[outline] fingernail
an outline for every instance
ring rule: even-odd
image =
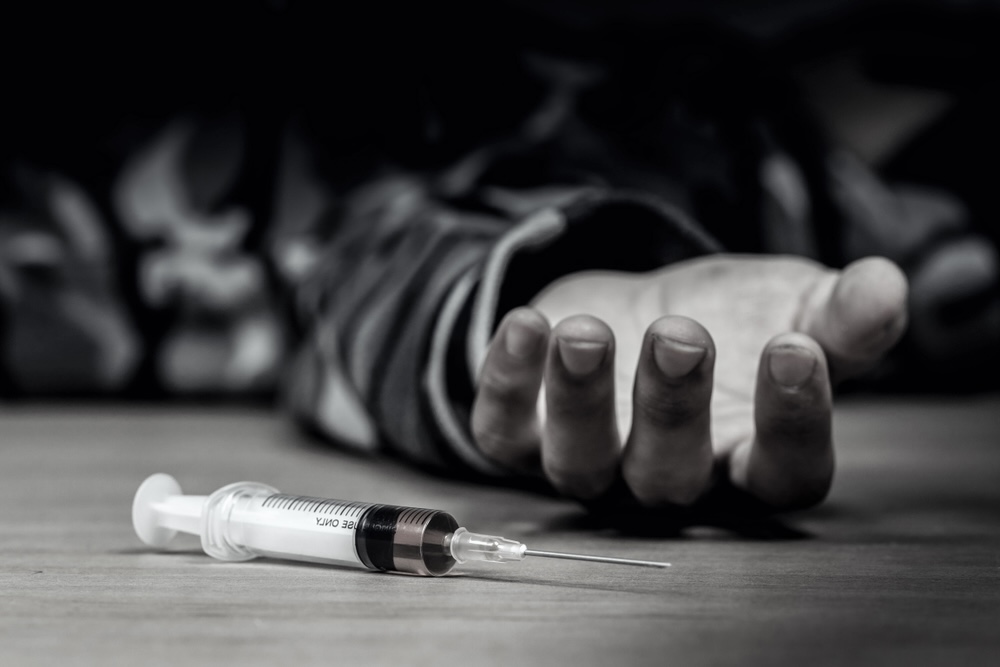
[[[605,343],[590,341],[570,340],[559,338],[557,342],[559,355],[563,365],[573,376],[585,376],[595,371],[600,365],[606,356],[609,345]]]
[[[537,349],[542,338],[536,330],[517,320],[512,320],[507,325],[504,335],[504,345],[507,352],[513,357],[522,359],[530,357]]]
[[[773,380],[780,385],[791,388],[801,386],[812,376],[817,363],[816,355],[811,351],[803,347],[787,345],[777,347],[771,350],[769,357],[769,371]]]
[[[669,377],[675,379],[680,378],[690,373],[702,360],[707,352],[705,348],[693,344],[680,341],[665,336],[653,334],[653,351],[655,360],[660,370]]]

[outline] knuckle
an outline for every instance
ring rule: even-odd
[[[699,392],[671,391],[645,391],[636,391],[634,398],[634,404],[636,415],[655,426],[665,429],[675,428],[705,416],[709,408],[709,401]]]
[[[828,413],[797,406],[786,410],[778,411],[770,415],[764,427],[770,439],[780,442],[824,442],[830,440],[832,428],[831,419]]]
[[[532,393],[532,387],[522,378],[510,373],[501,372],[496,370],[491,370],[483,373],[479,382],[478,392],[481,398],[500,403],[521,403],[533,400]]]
[[[538,449],[536,439],[532,436],[530,427],[523,427],[514,431],[498,429],[491,425],[474,420],[473,424],[472,433],[474,440],[481,453],[492,460],[509,464],[518,463],[536,453]]]
[[[548,390],[546,396],[548,414],[553,418],[560,418],[567,419],[579,417],[585,417],[587,421],[604,416],[613,410],[613,393],[605,391],[565,392],[553,387]]]

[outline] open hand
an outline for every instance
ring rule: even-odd
[[[565,276],[538,295],[531,306],[509,312],[499,326],[483,366],[472,416],[473,432],[481,452],[513,470],[541,469],[557,491],[584,501],[598,499],[621,479],[644,507],[689,506],[705,495],[719,475],[774,509],[799,508],[819,503],[829,491],[835,466],[831,429],[831,383],[869,369],[896,343],[905,328],[907,287],[903,273],[888,260],[867,257],[838,272],[794,257],[718,255],[681,262],[647,274],[589,272]]]

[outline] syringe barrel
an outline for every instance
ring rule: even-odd
[[[223,560],[246,560],[260,556],[437,576],[447,573],[456,563],[447,545],[448,537],[459,527],[454,518],[444,511],[281,494],[271,487],[247,481],[221,488],[206,499],[202,517],[201,544],[207,554]]]

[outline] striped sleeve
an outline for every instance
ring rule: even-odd
[[[316,206],[297,215],[313,218],[310,224],[289,211],[278,225],[278,238],[270,245],[276,250],[275,264],[283,279],[290,281],[302,338],[285,385],[285,400],[297,418],[335,441],[361,451],[392,450],[411,460],[442,467],[451,464],[446,450],[440,446],[422,387],[433,325],[451,288],[484,259],[494,239],[501,235],[507,223],[502,218],[461,211],[433,200],[421,180],[396,173],[375,178],[342,198],[301,174],[292,180],[300,190],[311,182]]]

